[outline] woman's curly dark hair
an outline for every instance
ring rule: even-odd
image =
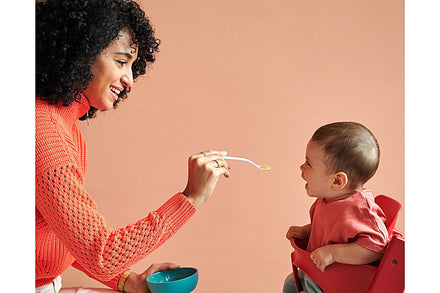
[[[80,93],[84,91],[93,77],[90,69],[97,57],[111,42],[117,38],[119,32],[128,27],[132,30],[132,41],[138,48],[138,56],[132,66],[134,80],[145,73],[146,65],[155,61],[155,53],[159,51],[159,40],[154,37],[154,32],[147,17],[144,12],[136,2],[129,0],[47,0],[36,3],[36,94],[51,104],[62,103],[65,107],[80,99]],[[79,119],[93,118],[98,109],[91,107],[88,113]],[[127,98],[127,88],[120,95],[114,106],[122,99]]]

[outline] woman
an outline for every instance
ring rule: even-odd
[[[157,210],[135,223],[120,229],[112,230],[105,223],[103,216],[99,214],[92,198],[85,190],[83,184],[87,166],[86,147],[82,136],[74,122],[94,118],[98,110],[109,110],[116,107],[121,99],[125,99],[136,78],[145,73],[146,66],[154,61],[159,44],[145,15],[137,3],[129,0],[88,0],[68,1],[48,0],[36,4],[36,216],[36,292],[59,292],[61,285],[60,275],[71,265],[113,289],[123,292],[149,292],[145,279],[148,275],[161,270],[178,268],[176,264],[168,263],[153,265],[141,274],[129,271],[129,267],[168,240],[195,213],[195,209],[210,197],[220,176],[229,177],[228,164],[222,159],[223,153],[216,151],[205,151],[189,157],[188,183],[184,191],[173,196]]]

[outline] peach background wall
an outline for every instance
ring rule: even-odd
[[[200,270],[200,282],[195,292],[281,292],[283,280],[290,270],[290,245],[284,235],[290,225],[308,223],[308,210],[314,200],[306,196],[299,169],[308,139],[318,127],[328,122],[350,120],[361,122],[371,129],[380,143],[382,154],[381,163],[376,175],[367,185],[377,193],[387,194],[404,203],[404,8],[402,0],[334,0],[257,0],[212,0],[162,1],[143,0],[142,4],[162,41],[157,60],[145,76],[138,80],[130,96],[116,111],[102,112],[87,125],[83,122],[79,123],[89,147],[89,171],[85,186],[93,196],[109,225],[115,228],[134,222],[159,206],[186,186],[188,156],[206,149],[226,150],[231,155],[242,156],[272,166],[272,171],[264,172],[244,163],[231,162],[231,179],[221,178],[213,196],[175,236],[132,268],[140,272],[154,262],[173,261],[185,266],[194,266]],[[75,269],[69,269],[63,276],[65,285],[100,286]],[[397,228],[404,231],[404,211],[397,222]]]

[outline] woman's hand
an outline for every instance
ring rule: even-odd
[[[128,277],[124,286],[124,292],[131,293],[151,293],[151,292],[145,279],[149,276],[157,272],[170,269],[172,270],[180,267],[181,266],[170,262],[167,263],[153,264],[146,270],[142,274],[138,274],[134,272],[130,273]]]
[[[226,152],[212,151],[203,151],[203,152],[190,156],[188,163],[188,181],[185,189],[182,193],[197,207],[207,200],[212,194],[215,188],[217,182],[220,176],[224,176],[229,179],[229,166],[225,160],[221,157],[226,155]]]

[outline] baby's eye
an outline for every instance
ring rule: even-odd
[[[307,161],[305,162],[307,166],[311,166],[311,164]]]

